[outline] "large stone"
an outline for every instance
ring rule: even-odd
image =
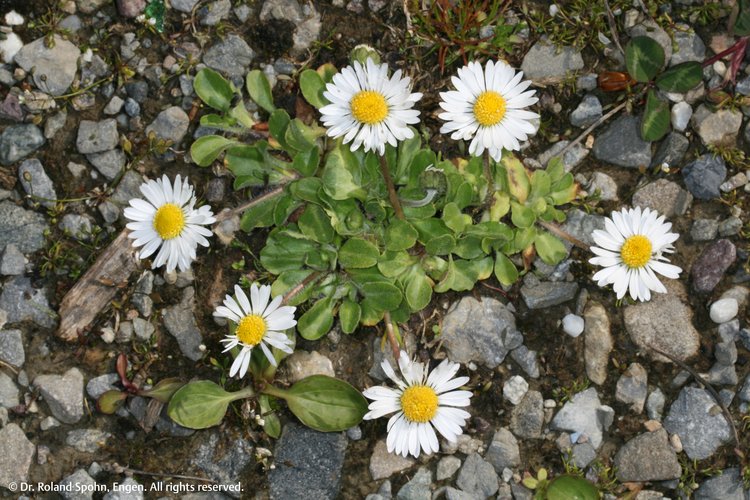
[[[24,351],[22,334],[20,330],[0,330],[0,361],[1,361],[17,368],[22,367],[25,361],[25,351]]]
[[[13,483],[17,487],[19,482],[26,482],[28,479],[28,474],[35,451],[35,447],[33,443],[29,441],[21,428],[15,423],[5,424],[0,431],[0,487],[7,488]]]
[[[244,76],[255,56],[255,53],[241,37],[231,33],[222,40],[209,48],[205,53],[203,57],[204,64],[213,69],[224,72],[231,76]]]
[[[594,449],[598,449],[603,442],[603,434],[612,424],[614,417],[614,412],[611,407],[601,404],[596,389],[592,387],[574,395],[553,418],[550,427],[555,430],[581,433],[587,437]]]
[[[78,68],[77,63],[81,53],[76,45],[54,33],[51,45],[46,36],[38,39],[24,46],[15,56],[15,62],[27,72],[31,72],[36,87],[43,92],[56,96],[64,94],[73,82]]]
[[[5,283],[0,296],[0,309],[6,310],[8,323],[17,323],[25,321],[30,321],[44,328],[54,328],[57,322],[57,314],[50,308],[44,289],[34,289],[29,278],[22,276],[18,276]]]
[[[432,474],[431,470],[425,467],[420,467],[414,477],[403,486],[396,495],[396,500],[431,500],[431,495],[430,486],[432,482]]]
[[[645,403],[648,391],[647,377],[647,373],[644,367],[638,363],[631,363],[627,370],[619,377],[616,387],[616,399],[622,403],[630,405],[631,410],[637,413],[641,413]]]
[[[633,168],[646,167],[650,165],[652,159],[651,144],[640,137],[640,117],[628,115],[623,115],[613,122],[594,142],[593,153],[595,158],[619,166]]]
[[[38,375],[33,382],[34,386],[38,388],[54,417],[65,423],[72,424],[76,423],[84,416],[83,398],[84,382],[82,373],[76,368],[71,368],[62,375]]]
[[[153,132],[157,138],[170,142],[174,145],[180,144],[186,133],[190,122],[188,115],[179,107],[173,106],[159,113],[155,120],[146,128],[146,134]]]
[[[284,500],[294,498],[334,498],[339,494],[342,471],[347,441],[344,433],[323,433],[292,423],[287,423],[275,448],[274,459],[276,466],[269,474],[270,498]]]
[[[0,408],[13,408],[19,404],[19,392],[18,388],[11,378],[0,370]]]
[[[601,385],[605,382],[607,375],[607,368],[609,360],[609,355],[613,348],[613,341],[610,330],[610,322],[606,310],[600,303],[593,301],[588,303],[584,313],[584,354],[586,373],[590,380],[596,384]]]
[[[614,461],[617,478],[622,482],[666,481],[676,479],[680,477],[682,470],[675,452],[669,442],[667,433],[663,428],[656,431],[642,434],[630,440],[618,451]]]
[[[127,161],[125,154],[121,149],[117,148],[103,152],[85,155],[88,160],[107,180],[112,181],[120,174]]]
[[[688,190],[692,193],[695,198],[702,200],[710,200],[721,196],[720,186],[724,183],[727,173],[725,162],[719,155],[705,154],[700,157],[689,164],[682,169],[683,179]]]
[[[704,145],[723,146],[729,147],[734,146],[742,123],[743,114],[739,111],[724,108],[713,112],[704,104],[701,104],[695,111],[692,117],[692,125],[700,137]]]
[[[580,51],[568,46],[558,47],[547,42],[540,41],[533,45],[524,57],[521,67],[525,78],[530,79],[537,83],[549,83],[558,82],[566,77],[569,73],[583,69],[584,63]]]
[[[573,299],[578,291],[578,284],[574,282],[551,282],[553,281],[530,282],[526,280],[521,288],[521,294],[524,301],[529,309],[541,309],[558,305]]]
[[[464,492],[468,493],[476,498],[486,498],[495,494],[498,490],[498,477],[492,465],[486,461],[477,453],[473,453],[467,457],[459,473],[456,483],[459,488]]]
[[[682,134],[673,131],[662,141],[652,159],[651,168],[659,168],[665,165],[673,167],[678,167],[682,165],[684,157],[689,147],[690,141]]]
[[[443,319],[441,339],[450,359],[455,362],[465,364],[471,361],[481,363],[492,369],[502,363],[509,351],[518,345],[508,345],[509,341],[515,342],[520,336],[516,329],[515,318],[512,312],[500,301],[487,297],[482,297],[480,301],[471,296],[465,296],[450,308]]]
[[[197,439],[197,444],[191,452],[191,465],[202,471],[208,477],[220,485],[234,486],[239,482],[248,467],[256,464],[252,442],[244,436],[242,431],[229,428],[221,431],[202,432]],[[241,493],[235,490],[226,490],[226,494],[240,499]],[[277,454],[278,461],[277,468],[282,467],[282,461],[288,460],[288,457],[283,459]],[[294,465],[304,468],[304,461],[294,460]],[[314,446],[312,439],[309,443]],[[277,445],[277,452],[280,441]]]
[[[730,468],[722,471],[716,476],[705,480],[695,492],[693,498],[695,500],[714,500],[718,499],[725,500],[746,500],[750,495],[743,487],[743,479],[738,468]]]
[[[521,438],[532,439],[536,439],[541,437],[542,430],[544,423],[544,418],[543,395],[538,391],[532,390],[527,392],[519,404],[514,407],[511,414],[510,429],[515,435]]]
[[[24,158],[41,147],[46,142],[43,133],[36,125],[30,124],[22,124],[7,127],[0,135],[0,164],[8,166]]]
[[[731,429],[717,403],[706,390],[693,387],[684,387],[670,408],[669,413],[664,421],[664,428],[670,433],[679,435],[684,450],[690,459],[702,460],[710,457],[720,446],[731,441],[732,437]]]
[[[163,318],[164,324],[170,334],[174,336],[178,343],[180,349],[184,356],[194,361],[201,359],[205,353],[199,348],[202,344],[202,335],[196,321],[193,313],[195,292],[193,287],[188,287],[184,290],[182,299],[180,303],[173,306],[168,307],[163,310]]]
[[[88,120],[82,120],[79,126],[76,144],[79,153],[84,154],[100,153],[114,149],[118,143],[117,123],[115,119],[111,118],[97,122]]]
[[[521,463],[519,445],[514,435],[507,428],[500,428],[494,435],[485,456],[486,460],[492,465],[497,473],[501,473],[506,468],[513,468],[518,467]]]
[[[681,282],[674,280],[668,280],[663,282],[668,292],[664,294],[654,294],[650,302],[642,302],[627,306],[624,310],[623,317],[626,330],[635,344],[654,359],[664,362],[671,362],[668,358],[653,351],[649,346],[653,346],[683,361],[698,353],[700,342],[700,336],[692,323],[693,311],[687,304],[687,294],[684,286]]]
[[[10,201],[1,201],[0,206],[0,251],[4,251],[7,245],[14,244],[21,253],[32,253],[42,248],[46,242],[44,234],[48,227],[44,216],[38,213],[24,209]]]
[[[632,200],[633,206],[639,206],[643,208],[650,208],[654,210],[668,218],[678,215],[683,215],[691,205],[692,201],[692,195],[680,187],[677,183],[664,179],[660,179],[643,187],[634,193]]]
[[[415,460],[410,457],[404,457],[387,451],[387,445],[385,440],[379,440],[376,444],[370,460],[369,470],[373,480],[378,481],[389,477],[396,473],[398,473],[410,468],[415,464]]]
[[[726,239],[721,239],[708,246],[694,262],[691,271],[692,285],[696,292],[705,293],[711,292],[718,285],[727,269],[735,262],[737,253],[735,245],[730,241]]]
[[[48,208],[54,208],[57,202],[57,196],[52,181],[47,175],[41,162],[36,159],[27,159],[19,166],[18,173],[18,178],[25,192],[31,197],[32,201],[37,202]]]

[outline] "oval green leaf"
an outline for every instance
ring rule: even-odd
[[[267,78],[263,72],[259,70],[253,70],[248,73],[246,77],[246,87],[252,100],[269,113],[273,113],[276,109],[273,103],[273,99],[269,82]]]
[[[515,202],[511,202],[511,221],[516,227],[523,228],[527,228],[532,226],[536,220],[536,216],[531,208],[528,207]]]
[[[566,257],[568,253],[566,248],[560,240],[551,234],[545,231],[539,231],[535,238],[535,247],[540,258],[548,265],[556,265]]]
[[[333,240],[334,232],[330,222],[330,218],[324,210],[320,206],[313,204],[308,204],[304,212],[299,219],[298,223],[299,227],[303,234],[314,241],[321,243],[329,243]]]
[[[686,93],[701,83],[703,74],[701,64],[696,61],[689,61],[674,66],[668,69],[658,76],[655,81],[657,87],[666,92]]]
[[[226,412],[229,403],[236,399],[251,396],[241,392],[231,393],[226,391],[214,382],[206,380],[199,380],[185,385],[174,393],[168,407],[168,414],[170,418],[180,425],[192,429],[203,429],[220,424]]]
[[[198,138],[191,146],[190,153],[193,161],[199,166],[204,167],[211,165],[221,153],[228,148],[238,144],[236,141],[228,139],[224,137],[215,135],[209,135]]]
[[[583,477],[568,475],[563,475],[554,479],[550,484],[547,490],[547,500],[596,500],[600,498],[599,492],[597,488]]]
[[[389,311],[395,309],[402,302],[402,292],[394,285],[387,282],[369,282],[363,284],[361,288],[362,293],[371,303],[374,308],[385,311]]]
[[[625,49],[625,59],[627,68],[629,73],[636,81],[644,83],[652,80],[663,66],[665,61],[665,56],[663,48],[652,38],[645,36],[639,36],[632,38]]]
[[[432,296],[432,289],[431,282],[421,269],[417,272],[413,272],[408,279],[405,291],[405,298],[411,312],[417,312],[428,306]]]
[[[168,378],[160,381],[150,389],[139,391],[139,395],[156,399],[163,404],[167,404],[175,392],[186,383],[178,378]]]
[[[418,233],[414,227],[405,220],[395,219],[391,223],[385,230],[385,240],[386,248],[390,251],[397,251],[406,250],[414,246],[418,237]]]
[[[497,252],[496,255],[494,270],[494,274],[500,283],[505,286],[509,286],[516,282],[518,278],[518,271],[516,267],[508,257],[503,252]]]
[[[204,103],[211,107],[220,111],[225,112],[229,109],[234,93],[229,82],[225,79],[217,72],[208,68],[204,68],[196,74],[193,84],[194,90]]]
[[[338,313],[340,320],[342,331],[347,334],[353,333],[356,329],[359,323],[361,316],[361,308],[359,304],[349,299],[345,299],[340,306]]]
[[[311,69],[307,69],[300,74],[299,81],[299,85],[303,95],[307,101],[317,109],[321,108],[330,103],[323,95],[326,85],[319,73]]]
[[[641,135],[645,141],[656,141],[662,138],[668,132],[670,125],[670,117],[669,106],[667,102],[658,97],[654,90],[649,90],[641,125]]]
[[[376,246],[368,241],[358,238],[351,238],[343,244],[338,254],[339,262],[344,269],[358,269],[371,267],[377,264],[380,254]]]
[[[301,336],[308,340],[316,340],[322,337],[328,333],[333,325],[333,302],[330,297],[326,297],[319,300],[307,311],[300,317],[297,325],[297,329]]]

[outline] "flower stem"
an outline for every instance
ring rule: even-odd
[[[486,178],[487,182],[487,189],[486,200],[489,200],[493,197],[495,189],[494,178],[491,168],[490,163],[490,159],[489,150],[485,150],[483,157],[484,174]]]
[[[282,193],[285,185],[281,185],[267,192],[260,196],[254,198],[233,209],[223,211],[216,216],[216,224],[221,222],[241,213],[255,205],[274,197]]]
[[[282,304],[287,304],[289,300],[290,300],[304,289],[308,285],[319,278],[321,275],[321,273],[316,271],[310,274],[303,280],[293,288],[285,294]]]
[[[542,220],[537,220],[537,223],[546,229],[550,232],[566,240],[576,246],[584,250],[589,251],[589,245],[578,239],[573,236],[556,225]]]
[[[384,320],[386,328],[387,337],[391,346],[394,358],[397,364],[400,354],[400,348],[398,343],[395,337],[395,334],[390,314],[387,310],[384,314]]]
[[[385,155],[380,155],[380,170],[387,187],[390,201],[398,219],[404,220],[405,218],[400,202],[395,189],[395,186],[392,179],[386,162]]]

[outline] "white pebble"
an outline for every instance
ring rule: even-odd
[[[688,103],[683,101],[676,104],[672,107],[671,114],[671,120],[673,128],[677,131],[684,131],[688,125],[688,124],[693,113],[692,107]]]
[[[710,308],[710,316],[711,320],[718,324],[727,322],[733,319],[738,313],[739,306],[737,300],[733,298],[724,298],[726,299],[721,299],[713,303]]]
[[[521,401],[528,390],[529,386],[525,379],[523,377],[516,375],[506,381],[503,386],[503,397],[511,403],[511,404],[516,405]]]
[[[563,331],[570,336],[576,338],[583,332],[584,328],[584,319],[578,315],[572,314],[568,314],[563,318],[562,323]]]
[[[16,10],[12,10],[6,14],[4,18],[5,24],[8,26],[16,26],[23,25],[25,21],[24,17],[15,11]]]
[[[13,59],[16,54],[24,45],[20,38],[13,32],[7,34],[5,39],[0,41],[0,56],[3,62],[9,64],[13,62]]]
[[[721,61],[715,61],[713,65],[713,69],[716,74],[723,77],[725,75],[726,71],[726,65]]]

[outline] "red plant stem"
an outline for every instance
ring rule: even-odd
[[[391,346],[395,362],[398,363],[400,355],[400,348],[398,343],[395,337],[395,334],[389,311],[384,312],[384,321],[385,321],[387,337]]]

